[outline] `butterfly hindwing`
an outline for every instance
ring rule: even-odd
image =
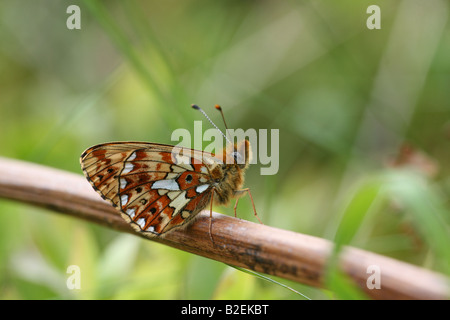
[[[208,204],[211,196],[213,182],[210,173],[214,166],[221,161],[211,154],[200,151],[188,149],[176,149],[172,146],[149,143],[124,142],[102,144],[89,148],[82,154],[81,163],[84,172],[87,178],[96,191],[120,210],[124,219],[128,222],[137,230],[151,236],[163,234],[174,228],[184,225]]]

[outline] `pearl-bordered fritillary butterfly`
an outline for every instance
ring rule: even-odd
[[[252,197],[249,189],[241,189],[244,182],[244,173],[251,159],[251,150],[249,141],[245,140],[235,144],[229,144],[221,154],[214,154],[192,149],[154,143],[136,142],[113,142],[101,144],[91,147],[82,153],[80,161],[83,172],[92,186],[101,196],[119,210],[122,216],[133,228],[149,237],[164,235],[177,228],[188,225],[198,213],[209,205],[212,215],[212,203],[227,205],[231,198],[236,198],[235,215],[239,196],[248,191],[252,202],[255,215],[257,217]],[[200,110],[212,122],[198,106],[192,105],[195,109]],[[212,238],[210,219],[210,237]],[[220,106],[215,107],[221,111]]]

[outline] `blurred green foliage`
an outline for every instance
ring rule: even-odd
[[[265,224],[334,240],[338,246],[353,245],[450,275],[449,237],[450,85],[450,35],[448,2],[442,0],[424,1],[213,1],[58,1],[2,0],[0,6],[0,155],[39,163],[79,173],[79,155],[89,146],[106,141],[129,140],[171,143],[171,132],[179,127],[193,130],[193,120],[204,120],[189,107],[192,102],[202,106],[219,125],[222,119],[211,107],[217,103],[223,106],[229,126],[235,128],[280,129],[279,154],[279,172],[272,176],[260,176],[260,163],[248,169],[246,186],[251,188],[258,212]],[[0,199],[0,299],[304,299],[289,290],[219,263],[22,204]],[[336,273],[329,276],[330,292],[282,280],[287,285],[313,299],[344,298],[362,298],[361,294],[348,286],[345,278]],[[66,26],[67,8],[72,3],[81,7],[81,30],[69,30]],[[377,3],[381,9],[381,30],[368,30],[366,7]],[[79,265],[82,275],[81,290],[67,290],[68,265]],[[254,221],[249,198],[239,202],[239,218]],[[233,208],[217,207],[216,211],[233,215]]]

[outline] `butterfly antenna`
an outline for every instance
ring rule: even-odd
[[[228,127],[226,123],[225,119],[221,106],[216,104],[215,107],[218,111],[220,111],[223,121],[224,122],[227,136],[229,136],[229,132]],[[228,138],[227,140],[229,141]]]
[[[228,138],[215,124],[202,109],[198,106],[194,104],[192,104],[192,108],[193,108],[200,111],[208,120],[224,137],[231,145],[232,143]]]

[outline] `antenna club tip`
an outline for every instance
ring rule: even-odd
[[[193,104],[190,106],[194,109],[198,110],[201,108],[195,104]]]
[[[216,104],[215,107],[217,110],[222,110],[220,105]]]

